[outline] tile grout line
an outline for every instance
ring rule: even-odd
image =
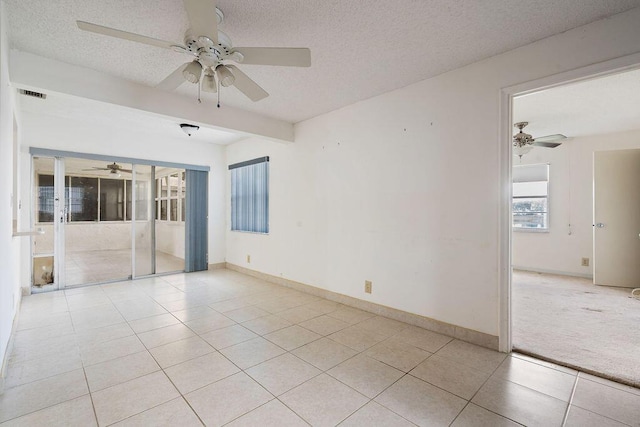
[[[564,427],[566,424],[574,397],[576,391],[579,378],[579,371],[576,375],[572,390],[567,407],[564,414],[561,426]]]
[[[491,373],[478,389],[468,401],[464,408],[458,413],[454,419],[451,424],[455,421],[466,408],[469,404],[473,404],[483,409],[496,415],[509,420],[517,424],[522,425],[522,424],[516,421],[501,414],[495,412],[476,403],[472,402],[473,399],[493,376],[498,370],[503,363],[510,357],[509,353],[503,360]]]
[[[162,367],[161,370],[165,376],[177,391],[180,397],[188,406],[196,416],[203,426],[206,426],[206,423],[204,421],[186,398],[184,395],[178,388],[173,381],[165,371]],[[135,415],[138,415],[147,411],[143,411],[143,412]],[[163,404],[167,402],[162,403]],[[229,377],[224,377],[227,378]]]
[[[93,395],[89,386],[88,380],[84,366],[82,367],[85,380],[87,387],[88,394],[90,399],[94,416],[96,423],[97,427],[98,426],[100,425],[97,417],[97,412],[95,408],[95,404],[93,399]]]
[[[573,394],[572,392],[571,401],[572,406],[573,406],[588,412],[613,421],[624,425],[628,425],[627,423],[610,417],[611,416],[601,414],[596,412],[591,409],[589,409],[579,406],[573,404]],[[579,371],[578,375],[580,378],[582,380],[594,383],[602,386],[607,387],[620,392],[627,393],[634,395],[636,394],[632,393],[622,390],[621,390],[606,384],[598,383],[597,381],[593,381],[587,378],[583,378],[579,375],[584,373]]]

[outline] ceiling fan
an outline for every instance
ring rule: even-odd
[[[266,98],[269,94],[229,61],[240,64],[307,67],[311,66],[310,50],[305,48],[247,47],[233,47],[230,38],[224,33],[218,30],[218,25],[223,22],[224,16],[221,10],[217,8],[215,0],[184,0],[184,4],[190,23],[190,29],[185,33],[184,44],[165,41],[82,21],[77,21],[78,27],[83,30],[154,46],[173,50],[179,53],[190,55],[194,59],[182,65],[156,86],[163,90],[172,91],[186,81],[198,85],[202,91],[214,93],[218,92],[218,84],[224,87],[234,86],[254,102]]]
[[[514,127],[518,128],[520,131],[513,136],[513,152],[521,158],[530,151],[535,146],[550,148],[554,148],[562,144],[561,142],[556,142],[567,138],[565,135],[559,134],[548,135],[543,137],[533,138],[532,135],[523,132],[523,128],[529,124],[527,121],[514,123]]]
[[[129,173],[133,173],[131,169],[127,169],[121,168],[123,167],[115,162],[111,164],[107,164],[105,168],[97,167],[93,167],[89,169],[83,169],[83,171],[88,171],[101,170],[110,171],[110,174],[116,175],[119,177],[121,172]]]

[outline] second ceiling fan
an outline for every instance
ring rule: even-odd
[[[535,146],[550,148],[554,148],[562,144],[561,142],[556,142],[568,138],[564,135],[560,134],[547,135],[542,137],[534,138],[530,134],[523,132],[523,128],[529,124],[527,121],[514,123],[514,126],[520,131],[513,136],[513,153],[521,158],[530,151]]]
[[[224,16],[221,10],[217,8],[215,0],[183,0],[190,24],[190,29],[185,33],[184,44],[170,42],[82,21],[77,21],[78,27],[83,30],[154,46],[173,50],[193,57],[192,61],[182,65],[156,86],[161,89],[169,91],[175,89],[186,81],[199,85],[203,91],[214,93],[218,91],[218,84],[224,87],[234,86],[254,102],[265,98],[270,95],[237,67],[229,63],[260,65],[306,67],[311,66],[310,50],[306,48],[250,47],[233,47],[230,38],[224,33],[218,30],[218,25],[223,22]]]

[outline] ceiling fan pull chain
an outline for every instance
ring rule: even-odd
[[[218,79],[216,80],[217,88],[217,107],[220,108],[220,80]]]
[[[201,84],[198,84],[198,97],[197,99],[199,103],[202,103],[201,98]]]

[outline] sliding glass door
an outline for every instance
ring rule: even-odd
[[[60,230],[64,236],[64,286],[72,286],[126,279],[131,278],[131,224],[126,216],[126,195],[132,179],[132,165],[73,158],[65,158],[65,174],[60,178],[64,181],[65,199],[64,230]]]
[[[34,155],[33,160],[33,226],[42,229],[43,233],[33,237],[32,254],[32,289],[36,292],[89,284],[111,282],[185,270],[185,253],[190,241],[196,239],[199,243],[187,252],[200,260],[198,269],[206,269],[206,189],[207,171],[200,171],[203,181],[196,186],[202,190],[192,199],[199,203],[190,209],[187,205],[188,192],[187,178],[192,171],[165,165],[140,164],[107,158],[101,159]],[[192,223],[199,226],[193,233],[185,233],[185,224],[195,213],[193,209],[203,210]]]

